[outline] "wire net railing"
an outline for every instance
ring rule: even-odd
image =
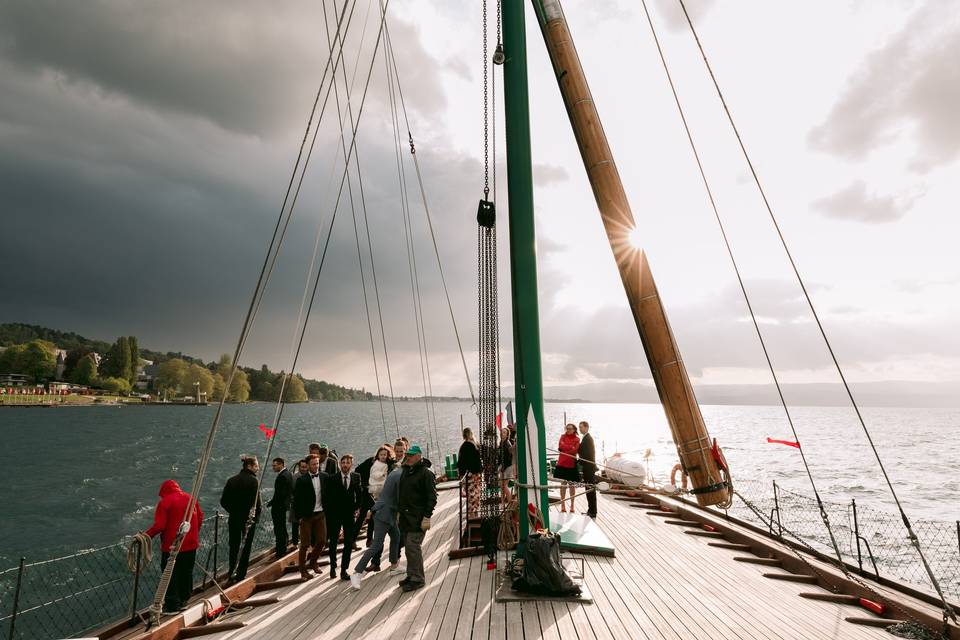
[[[149,564],[144,564],[139,576],[128,568],[129,538],[115,544],[52,559],[29,562],[0,571],[0,640],[44,640],[77,636],[112,623],[136,620],[136,612],[144,609],[151,603],[160,575],[161,550],[158,537],[153,539],[153,558]],[[193,578],[195,590],[212,584],[206,572],[224,578],[228,569],[229,541],[226,515],[218,513],[204,519],[200,532]],[[272,522],[261,517],[255,529],[251,557],[275,546]]]
[[[842,560],[860,569],[865,574],[901,581],[931,593],[933,589],[899,515],[852,501],[842,502],[824,500],[823,504],[836,539]],[[765,529],[772,534],[791,540],[793,533],[811,547],[831,557],[837,558],[814,496],[786,489],[776,483],[742,480],[736,483],[736,492],[765,516],[761,518],[740,500],[728,511],[730,515]],[[960,601],[960,522],[945,522],[926,520],[911,520],[912,527],[946,596],[955,602]]]

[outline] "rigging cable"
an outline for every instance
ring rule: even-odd
[[[411,155],[413,159],[418,181],[419,190],[427,221],[433,248],[453,330],[455,335],[463,369],[473,405],[476,406],[476,400],[468,368],[466,362],[462,344],[445,276],[430,212],[421,170],[410,125],[399,75],[396,76],[397,91],[407,132]],[[385,29],[387,45],[387,49],[396,69],[395,56],[390,37],[388,25]]]
[[[415,249],[409,202],[409,190],[407,186],[406,172],[403,165],[402,146],[393,80],[397,70],[395,66],[391,68],[391,57],[385,55],[387,82],[396,159],[401,196],[401,208],[414,314],[424,396],[424,405],[426,413],[426,431],[428,444],[432,449],[436,442],[436,424],[431,425],[432,387],[429,370],[429,363],[423,317],[419,284],[419,275],[416,263]],[[439,446],[435,448],[439,456]]]
[[[289,381],[295,374],[304,333],[309,319],[310,309],[304,310],[310,289],[310,279],[317,257],[320,240],[322,236],[323,222],[321,217],[317,230],[313,252],[306,276],[300,307],[292,337],[291,348],[291,365],[290,372],[282,376],[274,416],[274,434],[267,442],[263,465],[259,474],[255,502],[251,508],[244,526],[240,547],[243,548],[257,518],[257,511],[260,501],[260,493],[266,468],[266,463],[269,459],[279,431],[282,417],[286,404],[284,400],[286,387]],[[356,5],[354,0],[340,41],[340,49],[334,68],[321,111],[324,112],[335,80],[336,66],[343,61],[342,49],[345,44],[344,38],[350,27]],[[314,151],[319,130],[319,123],[314,131],[304,165],[292,200],[291,211],[298,200],[307,167]],[[336,214],[335,208],[331,221],[324,250],[316,276],[318,281],[322,270]],[[349,158],[345,152],[345,172],[349,165]],[[231,576],[236,567],[228,567]],[[299,345],[297,339],[298,329],[300,332]],[[331,167],[331,183],[334,167]],[[347,7],[348,3],[344,3],[344,12]],[[339,207],[339,193],[336,206]],[[344,186],[341,180],[340,190]],[[356,59],[359,61],[359,51]]]
[[[366,280],[363,267],[363,262],[352,182],[348,172],[347,183],[356,249],[361,282],[363,301],[373,363],[383,431],[385,441],[388,437],[378,370],[378,365],[367,293]],[[334,93],[337,109],[340,134],[341,148],[346,159],[346,148],[343,115],[341,108],[336,78],[334,77]],[[365,214],[366,208],[363,186],[362,173],[359,160],[359,150],[356,148],[354,155],[361,205]],[[343,79],[347,111],[352,128],[353,120],[352,106],[349,101],[351,87],[348,83],[345,63],[340,68]],[[323,7],[325,30],[331,52],[333,48],[325,1]],[[366,19],[360,39],[362,44],[367,24]],[[341,39],[340,56],[344,44]],[[367,18],[369,18],[370,2],[368,8]],[[334,0],[334,9],[336,9],[336,0]]]
[[[243,322],[234,355],[230,373],[225,383],[225,389],[230,389],[238,367],[238,362],[261,304],[266,287],[270,279],[293,212],[293,206],[287,207],[293,184],[300,166],[307,140],[315,118],[318,104],[332,60],[328,57],[317,93],[309,116],[307,125],[286,190],[282,204],[255,287],[254,291]],[[159,622],[163,600],[170,583],[178,554],[189,528],[190,517],[197,502],[212,451],[227,395],[225,393],[218,405],[200,455],[187,507],[166,566],[160,577],[149,612],[148,626]],[[343,12],[338,19],[337,30],[339,34],[343,20]],[[316,123],[318,127],[323,116],[322,108]]]
[[[740,288],[769,370],[774,382],[783,410],[795,440],[799,445],[800,441],[795,425],[784,396],[782,388],[757,319],[738,264],[733,252],[725,226],[720,215],[714,195],[705,172],[699,152],[696,145],[655,27],[647,5],[647,0],[641,0],[642,4],[661,62],[702,181]],[[806,474],[813,490],[822,521],[828,533],[833,550],[843,566],[842,555],[807,459],[802,448],[798,448]]]
[[[316,295],[320,279],[332,236],[333,227],[335,223],[342,199],[343,189],[349,170],[350,162],[356,143],[357,132],[368,92],[373,69],[383,32],[383,20],[381,22],[359,108],[356,122],[352,129],[351,145],[348,150],[334,208],[313,286],[309,304],[307,308],[291,370],[290,376],[294,374],[302,348],[311,313],[316,299]],[[282,401],[282,394],[278,403],[278,410],[274,436],[268,443],[268,457],[280,425],[280,419],[285,405]],[[256,502],[250,512],[245,528],[242,547],[250,530],[250,526],[255,518]],[[258,477],[258,485],[257,494],[259,500],[259,488],[262,484],[263,475],[265,471],[265,466]],[[341,40],[341,50],[343,45]]]
[[[958,617],[946,599],[939,583],[923,552],[916,534],[904,510],[894,487],[887,472],[857,403],[854,397],[816,310],[764,190],[732,115],[683,0],[678,0],[694,39],[742,152],[767,212],[776,231],[795,276],[799,284],[848,397],[875,457],[898,510],[911,542],[915,549],[932,584],[941,600],[945,624],[948,617],[956,622]]]

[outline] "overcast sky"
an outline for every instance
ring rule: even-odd
[[[29,322],[103,339],[134,333],[147,348],[180,350],[210,359],[233,349],[329,52],[322,2],[144,2],[12,0],[0,4],[0,265],[3,274],[0,321]],[[764,187],[842,365],[854,382],[932,382],[960,396],[960,263],[957,259],[960,134],[960,14],[937,2],[690,2],[694,21]],[[567,0],[565,10],[678,342],[698,391],[713,385],[765,384],[770,378],[670,94],[642,8],[635,0]],[[648,397],[649,374],[537,26],[528,7],[528,40],[544,374],[549,396],[628,401]],[[476,368],[476,204],[482,189],[482,104],[479,3],[444,0],[390,0],[388,13],[394,47],[445,271],[473,376]],[[651,12],[775,364],[787,383],[829,383],[837,379],[675,1],[656,0]],[[363,114],[358,148],[395,392],[423,393],[384,63],[377,57]],[[335,100],[331,97],[287,241],[243,361],[289,369],[289,345],[319,224],[329,225],[342,171]],[[301,364],[304,375],[375,390],[351,209],[340,207]],[[409,158],[403,149],[434,392],[467,395]],[[346,71],[353,80],[351,104],[358,109],[377,29],[377,8],[358,0],[347,39]],[[498,113],[503,371],[509,386],[512,366],[502,115]],[[387,389],[379,328],[375,326],[382,389]],[[369,258],[363,257],[370,304],[374,303]],[[327,0],[328,20],[340,9]]]

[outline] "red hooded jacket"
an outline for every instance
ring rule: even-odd
[[[190,499],[190,495],[182,490],[175,480],[166,480],[161,485],[159,492],[160,500],[156,507],[154,523],[151,528],[146,531],[146,535],[152,537],[161,533],[161,552],[170,552]],[[199,529],[203,519],[203,512],[197,502],[190,520],[190,531],[185,535],[180,551],[192,551],[198,548]]]
[[[575,434],[564,433],[561,437],[559,441],[558,449],[560,453],[558,457],[557,466],[563,468],[572,468],[576,466],[576,458],[580,443],[580,438]]]

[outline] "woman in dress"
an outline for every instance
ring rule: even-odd
[[[509,504],[512,498],[512,494],[508,483],[516,478],[515,453],[515,446],[511,439],[511,430],[504,426],[501,430],[501,438],[499,450],[501,493],[503,504]]]
[[[463,429],[463,441],[458,453],[457,467],[462,489],[465,494],[468,507],[468,517],[474,517],[478,511],[480,499],[480,483],[482,467],[482,463],[479,449],[473,437],[472,429],[468,427]]]
[[[567,511],[565,503],[566,493],[569,482],[580,482],[577,466],[577,455],[581,441],[577,433],[576,424],[566,424],[564,433],[560,438],[558,446],[559,454],[554,473],[554,478],[561,481],[560,492],[562,513]],[[569,508],[571,514],[575,512],[574,502],[576,487],[571,485]]]

